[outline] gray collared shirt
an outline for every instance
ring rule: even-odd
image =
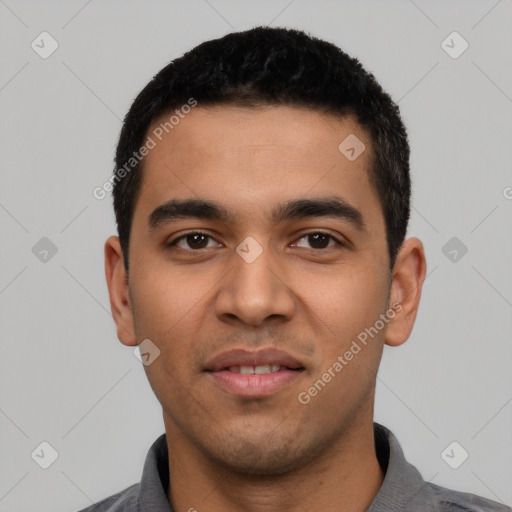
[[[425,482],[416,468],[406,461],[402,450],[395,436],[384,426],[374,423],[375,442],[378,460],[386,474],[381,488],[366,512],[512,512],[512,508],[470,493],[464,493],[447,489],[431,483]],[[163,433],[152,445],[146,457],[141,482],[130,487],[79,512],[174,512],[167,498],[169,479],[168,452],[166,437]]]

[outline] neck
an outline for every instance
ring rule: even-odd
[[[344,510],[354,512],[367,510],[382,485],[384,475],[376,456],[372,421],[366,421],[363,427],[353,424],[335,445],[314,460],[286,474],[275,476],[263,476],[247,475],[222,467],[207,458],[185,440],[184,436],[165,422],[169,452],[170,482],[168,498],[176,512],[203,512],[242,512],[302,512],[306,510],[327,512]]]

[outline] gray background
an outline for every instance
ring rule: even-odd
[[[472,492],[512,505],[511,467],[512,453],[512,324],[512,183],[512,0],[343,2],[287,0],[256,2],[226,0],[164,1],[29,1],[0,0],[0,33],[3,63],[0,72],[1,144],[0,212],[1,232],[0,257],[1,401],[0,511],[74,511],[139,481],[148,446],[164,431],[160,407],[132,350],[118,342],[110,313],[103,266],[103,242],[115,229],[110,197],[96,201],[91,192],[108,178],[122,118],[137,93],[161,67],[201,41],[262,24],[300,28],[333,42],[361,60],[399,104],[410,134],[414,196],[409,236],[419,236],[426,246],[428,269],[420,310],[411,339],[400,348],[386,348],[378,380],[376,419],[394,430],[409,460],[417,466],[427,481]],[[58,451],[58,459],[45,471],[30,456],[43,440]],[[470,454],[458,469],[450,468],[440,454],[454,440]],[[43,30],[49,32],[60,47],[43,60],[30,46]],[[470,46],[458,59],[448,56],[441,43],[456,30]],[[58,253],[41,262],[31,249],[44,236],[56,245]],[[454,235],[469,249],[454,262],[441,250]],[[461,41],[447,39],[452,51],[459,50]]]

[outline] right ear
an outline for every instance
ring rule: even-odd
[[[117,334],[118,338],[124,345],[131,346],[137,346],[133,317],[132,306],[130,301],[129,290],[121,245],[118,236],[111,236],[106,240],[104,249],[105,261],[105,272],[110,300],[111,310],[117,329]]]

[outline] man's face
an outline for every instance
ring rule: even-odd
[[[368,172],[371,160],[371,142],[366,132],[351,118],[334,119],[307,109],[276,107],[259,110],[224,106],[209,110],[198,106],[167,134],[145,158],[143,185],[135,208],[130,241],[129,293],[137,342],[148,338],[161,350],[157,360],[145,367],[150,384],[162,405],[166,429],[213,460],[246,472],[276,474],[298,467],[331,446],[354,421],[371,418],[375,379],[384,341],[384,327],[347,361],[344,356],[362,331],[374,325],[388,307],[390,285],[385,223],[376,193],[369,183]],[[297,209],[294,216],[282,208],[297,200],[322,200],[339,198],[361,213],[361,224],[347,216],[322,213],[315,207]],[[227,216],[172,216],[163,208],[151,217],[152,211],[170,201],[200,200],[215,203]],[[353,133],[367,148],[353,162],[338,149],[341,142]],[[342,369],[334,364],[343,356]],[[307,392],[317,382],[317,392]],[[331,369],[331,379],[322,376]]]

